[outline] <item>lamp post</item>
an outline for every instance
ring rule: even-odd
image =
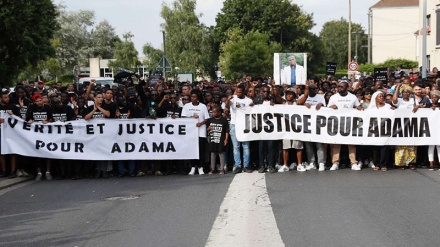
[[[349,0],[349,11],[348,26],[349,24],[348,29],[348,63],[350,63],[352,61],[351,56],[351,0]]]
[[[354,33],[356,37],[355,40],[355,55],[354,59],[356,63],[358,60],[358,34],[362,34],[362,32],[358,31],[356,32],[352,32],[353,35]]]

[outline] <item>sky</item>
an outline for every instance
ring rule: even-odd
[[[71,0],[52,0],[56,4],[63,3],[67,8],[68,11],[91,10],[95,11],[95,24],[105,19],[116,29],[116,33],[122,38],[122,34],[130,32],[135,36],[132,39],[141,57],[143,44],[149,43],[157,48],[161,48],[162,41],[161,24],[163,20],[160,16],[162,4],[166,4],[170,6],[173,0]],[[324,23],[342,18],[348,19],[348,4],[349,0],[293,0],[292,2],[299,5],[303,11],[313,15],[313,20],[316,25],[311,31],[316,34],[320,32]],[[200,21],[208,26],[215,26],[215,18],[223,6],[223,0],[197,0],[196,14],[202,14]],[[366,32],[368,27],[368,19],[367,14],[369,8],[380,0],[351,0],[352,4],[352,22],[361,24]]]

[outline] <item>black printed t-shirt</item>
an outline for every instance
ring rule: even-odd
[[[102,119],[106,118],[104,114],[98,109],[93,113],[92,119]],[[86,109],[83,112],[83,117],[85,118],[86,115],[93,111],[94,107],[94,105],[90,106]],[[107,107],[109,106],[107,105],[102,104],[101,107],[105,110],[110,110]]]
[[[19,109],[20,113],[22,119],[26,119],[26,115],[28,107],[30,104],[30,100],[26,98],[23,99],[23,107],[20,107],[20,105],[18,101],[18,98],[14,98],[13,100],[12,98],[10,103],[14,104],[18,109]]]
[[[32,120],[35,122],[41,122],[45,120],[48,121],[52,121],[53,119],[52,111],[51,107],[47,105],[43,105],[42,107],[39,107],[35,104],[34,104],[30,106],[29,105],[26,116],[26,121]]]
[[[222,117],[218,119],[212,118],[207,119],[206,127],[210,127],[211,125],[211,131],[209,131],[207,136],[208,146],[208,151],[220,153],[225,151],[225,147],[224,142],[226,137],[226,133],[229,131],[227,118]]]
[[[104,109],[109,111],[110,113],[110,118],[116,118],[116,111],[118,108],[117,104],[113,102],[112,102],[109,104],[108,105],[105,101],[103,102],[101,107]]]
[[[132,109],[132,108],[130,104],[126,104],[125,106],[118,106],[118,109],[120,114],[119,119],[125,119],[132,118],[128,115],[129,111],[131,115]]]
[[[62,122],[71,121],[75,119],[75,115],[73,109],[70,107],[63,105],[60,109],[56,109],[54,106],[52,110],[53,114],[53,118],[54,122]]]

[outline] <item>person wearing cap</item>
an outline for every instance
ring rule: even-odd
[[[278,172],[286,172],[290,170],[290,168],[294,169],[293,164],[290,167],[287,165],[289,160],[289,149],[295,149],[297,157],[297,171],[302,172],[306,171],[306,167],[302,160],[302,156],[303,142],[301,141],[286,139],[282,140],[283,156],[283,160],[284,164],[278,169]],[[286,106],[303,105],[308,96],[309,92],[309,82],[307,82],[305,88],[303,97],[298,99],[297,95],[296,88],[289,88],[286,92],[286,100],[284,104]]]
[[[300,65],[296,63],[296,59],[293,55],[288,57],[288,58],[290,64],[284,68],[283,69],[281,75],[281,84],[294,85],[303,85],[306,83],[307,79],[307,73],[303,66]]]
[[[43,94],[47,94],[47,91],[44,86],[44,84],[45,86],[44,81],[40,80],[39,82],[38,80],[38,86],[37,84],[36,92],[43,95]]]
[[[308,164],[306,166],[306,170],[316,169],[315,160],[315,152],[314,148],[316,148],[316,152],[318,160],[319,167],[319,171],[325,171],[325,158],[323,144],[318,142],[304,142],[307,156],[308,160]],[[308,95],[306,98],[304,105],[305,106],[310,109],[318,110],[325,105],[325,100],[323,95],[317,94],[317,88],[314,83],[309,85]]]
[[[29,106],[26,114],[26,119],[27,123],[40,122],[44,124],[48,123],[53,122],[52,110],[50,106],[43,103],[43,98],[41,94],[36,93],[32,97],[33,105]],[[50,159],[36,158],[37,172],[36,181],[40,181],[42,178],[42,174],[41,163],[45,162],[46,166],[46,170],[45,177],[47,181],[53,179],[50,173],[51,163]]]
[[[338,84],[338,93],[331,96],[328,103],[328,107],[333,109],[338,110],[350,109],[355,108],[359,110],[364,110],[356,96],[347,91],[349,86],[347,81],[343,81]],[[332,144],[331,146],[332,164],[331,171],[338,170],[339,168],[341,144]],[[351,169],[358,171],[362,169],[362,163],[356,160],[356,145],[348,145],[349,153],[349,157],[351,164]]]

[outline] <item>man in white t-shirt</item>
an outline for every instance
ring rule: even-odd
[[[190,96],[190,103],[185,104],[182,109],[181,117],[191,117],[197,119],[196,127],[198,127],[199,137],[199,161],[198,170],[200,176],[204,174],[203,168],[205,164],[204,160],[205,156],[205,147],[207,146],[206,135],[206,127],[205,125],[209,116],[206,105],[200,102],[199,101],[199,94],[197,90],[192,90]],[[195,164],[194,160],[191,164],[191,170],[189,175],[195,175]]]
[[[319,167],[319,171],[325,171],[325,161],[324,148],[322,143],[314,142],[304,142],[305,145],[308,162],[306,166],[306,170],[316,169],[315,160],[315,154],[314,150],[315,146],[318,160]],[[309,84],[309,93],[304,105],[309,109],[318,110],[323,106],[325,106],[325,100],[323,95],[317,94],[317,87],[313,84]]]
[[[230,122],[230,132],[229,132],[233,146],[234,166],[233,173],[239,173],[242,171],[241,164],[241,160],[240,147],[244,148],[243,149],[243,157],[244,173],[249,169],[250,153],[250,141],[240,142],[236,139],[235,129],[236,113],[246,107],[253,106],[254,104],[252,100],[244,95],[245,89],[244,85],[239,85],[236,89],[234,95],[229,96],[226,103],[226,107],[230,108],[231,121]]]
[[[348,91],[349,86],[347,81],[343,81],[338,84],[338,88],[339,92],[331,96],[328,103],[328,107],[333,109],[340,110],[354,108],[361,110],[363,109],[357,97],[349,92]],[[332,144],[331,147],[332,162],[333,164],[330,169],[331,171],[339,169],[340,153],[341,145],[339,144]],[[349,153],[349,157],[351,164],[351,170],[361,170],[362,164],[357,162],[356,157],[356,146],[352,145],[348,145]]]

